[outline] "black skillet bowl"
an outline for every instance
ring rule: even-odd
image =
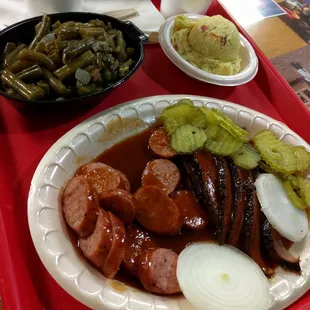
[[[53,110],[62,111],[66,108],[75,107],[82,105],[90,105],[99,103],[108,93],[127,80],[134,74],[142,63],[144,56],[144,43],[148,40],[147,36],[130,21],[126,21],[124,22],[109,16],[94,13],[78,12],[71,12],[67,13],[50,14],[51,24],[55,23],[57,21],[64,22],[68,21],[85,22],[96,19],[104,21],[106,23],[110,22],[113,28],[117,29],[122,31],[127,46],[135,49],[135,54],[131,57],[134,61],[134,65],[125,77],[106,87],[101,91],[91,94],[77,97],[73,97],[62,100],[34,100],[20,99],[3,92],[0,87],[0,94],[10,100],[17,109],[24,110],[49,111]],[[4,29],[0,33],[0,52],[1,55],[7,42],[30,44],[35,34],[35,25],[42,20],[42,16],[32,18],[22,21]],[[2,85],[1,80],[0,85]]]

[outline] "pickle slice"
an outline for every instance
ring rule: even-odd
[[[205,107],[200,107],[199,110],[201,110],[206,116],[207,120],[207,124],[210,125],[214,125],[218,124],[218,121],[216,116],[214,112],[216,110]]]
[[[187,116],[195,111],[196,108],[194,106],[192,101],[188,99],[184,99],[182,100],[181,100],[177,103],[166,108],[162,113],[161,117],[164,121],[167,118],[169,118],[184,119],[184,123],[185,123]]]
[[[245,130],[238,126],[230,119],[221,112],[217,110],[214,109],[213,112],[215,116],[217,119],[219,125],[225,129],[233,136],[237,139],[244,143],[249,141],[249,133]]]
[[[261,158],[259,154],[251,144],[246,143],[243,146],[230,156],[235,164],[238,166],[247,170],[253,169],[257,167],[259,162],[260,162]]]
[[[178,127],[184,124],[186,120],[183,118],[168,118],[164,120],[164,128],[166,132],[170,135],[172,135]]]
[[[199,128],[207,128],[208,125],[207,116],[201,109],[197,108],[195,108],[195,109],[192,113],[187,116],[187,123],[191,125],[195,126]]]
[[[197,127],[187,124],[186,124],[177,128],[171,137],[171,141],[170,145],[177,153],[182,154],[191,154],[198,150],[202,148],[206,140],[206,136],[205,132],[201,129]]]
[[[297,171],[299,172],[303,172],[309,169],[310,163],[310,155],[304,147],[300,146],[294,146],[293,149],[294,149],[294,153],[296,157],[297,163]]]
[[[263,130],[257,134],[254,138],[254,145],[256,149],[260,154],[262,158],[275,172],[279,172],[285,174],[290,174],[294,173],[297,169],[297,161],[292,147],[282,142],[276,138],[275,134],[267,130]]]
[[[205,149],[213,154],[219,155],[226,156],[230,155],[237,151],[242,145],[243,143],[231,135],[228,131],[221,127],[217,125],[210,125],[205,131],[207,139],[205,144],[204,147]]]
[[[298,192],[299,196],[302,198],[305,203],[307,207],[310,207],[310,179],[307,178],[297,177],[297,181],[299,189]]]
[[[260,161],[258,167],[259,165],[259,169],[260,168],[266,172],[272,174],[277,175],[277,172],[276,172],[268,165],[262,161]]]
[[[291,181],[285,180],[282,183],[285,191],[288,197],[295,207],[303,210],[307,208],[307,206],[303,199],[300,198],[295,192],[290,182]]]

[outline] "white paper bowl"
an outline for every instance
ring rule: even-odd
[[[309,145],[296,134],[283,124],[251,109],[224,101],[205,97],[181,95],[166,95],[140,99],[123,104],[102,112],[79,124],[56,142],[45,155],[38,166],[32,180],[28,200],[28,220],[32,239],[38,254],[46,268],[61,287],[78,300],[92,309],[119,310],[186,310],[193,309],[183,297],[173,298],[156,296],[124,285],[121,289],[116,289],[114,281],[108,280],[81,257],[71,242],[62,215],[59,198],[64,187],[74,174],[78,167],[90,161],[110,146],[151,126],[161,114],[163,109],[180,99],[186,97],[192,99],[196,105],[213,107],[222,111],[239,125],[246,128],[252,136],[262,129],[268,128],[276,133],[282,140],[295,145],[303,145],[310,151]],[[270,281],[270,291],[272,295],[271,309],[283,309],[300,297],[310,288],[310,239],[308,235],[302,242],[294,245],[291,251],[296,255],[301,254],[301,266],[303,271],[300,276],[290,273],[278,268],[276,277]]]
[[[178,68],[191,77],[198,80],[211,84],[223,86],[238,86],[247,83],[253,79],[257,73],[258,69],[258,60],[255,52],[251,45],[241,33],[241,46],[240,55],[242,60],[241,63],[241,70],[238,74],[229,76],[218,75],[209,73],[194,66],[182,58],[175,50],[171,43],[171,36],[173,31],[175,16],[166,20],[161,26],[159,32],[159,42],[165,54]],[[197,14],[182,14],[188,17],[195,20],[205,16]]]

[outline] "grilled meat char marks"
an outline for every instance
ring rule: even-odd
[[[214,222],[217,226],[218,212],[219,208],[218,199],[218,169],[216,164],[215,157],[210,153],[204,152],[206,151],[202,151],[194,154],[194,159],[200,168],[202,181],[205,194],[206,194],[206,206]]]
[[[285,269],[296,272],[299,274],[301,273],[300,262],[299,258],[292,255],[285,247],[282,241],[280,234],[275,230],[272,227],[268,220],[266,219],[262,227],[262,233],[263,237],[264,245],[270,257],[281,266]]]
[[[250,178],[250,172],[237,166],[229,159],[229,165],[231,172],[233,182],[234,190],[234,200],[233,207],[231,215],[231,226],[230,231],[228,237],[227,243],[237,247],[238,245],[243,225],[244,218],[247,202],[247,190],[250,184],[254,184]]]
[[[247,194],[247,204],[244,219],[244,223],[243,227],[244,235],[245,252],[258,264],[266,276],[270,278],[274,275],[274,271],[265,261],[262,255],[261,250],[261,237],[260,237],[262,221],[261,220],[262,214],[260,204],[258,200],[255,187],[254,182],[259,173],[256,169],[251,172],[249,181],[246,188]]]
[[[216,162],[218,169],[218,174],[219,204],[218,221],[219,221],[218,241],[220,245],[226,243],[228,233],[230,228],[233,198],[234,193],[233,192],[232,180],[231,173],[229,168],[227,159],[220,156],[216,156]]]

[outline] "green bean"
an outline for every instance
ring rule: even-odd
[[[75,39],[79,37],[79,28],[71,28],[67,27],[69,28],[63,28],[59,29],[58,34],[58,38],[61,40],[71,40]]]
[[[45,67],[51,71],[53,71],[56,69],[56,65],[53,62],[48,56],[41,53],[30,50],[31,49],[24,49],[22,50],[19,55],[20,60],[28,60],[36,62],[41,65]]]
[[[5,69],[1,76],[1,79],[3,83],[9,87],[13,88],[12,89],[23,97],[30,100],[34,100],[43,98],[45,94],[43,90],[33,86],[25,84],[22,80],[12,73]]]
[[[39,31],[42,24],[42,21],[38,23],[35,27],[35,35],[37,35]]]
[[[42,24],[41,24],[39,29],[38,32],[29,46],[29,49],[34,49],[38,43],[45,35],[49,33],[50,29],[51,20],[50,19],[47,15],[44,15],[42,19]]]
[[[88,95],[99,91],[103,89],[102,88],[97,86],[98,85],[93,84],[87,85],[87,86],[82,83],[79,81],[77,81],[76,88],[77,86],[78,95],[81,96]]]
[[[79,42],[76,40],[65,40],[63,41],[58,39],[55,41],[55,45],[59,52],[62,52],[65,48],[74,43]]]
[[[48,52],[55,49],[56,47],[56,41],[51,41],[45,44],[45,51]]]
[[[66,21],[68,22],[60,23],[62,24],[58,27],[59,31],[60,29],[71,28],[75,26],[75,22],[73,21]]]
[[[10,42],[8,42],[5,46],[4,50],[1,56],[1,64],[9,54],[14,50],[15,50],[16,46],[14,43]]]
[[[93,43],[95,43],[95,39],[93,37],[89,37],[81,40],[75,43],[71,44],[63,50],[63,56],[62,60],[64,64],[66,64],[79,55],[90,49]]]
[[[55,64],[60,65],[62,64],[61,57],[57,49],[56,49],[52,51],[48,54],[48,56]]]
[[[108,22],[108,23],[105,28],[105,29],[107,32],[113,29],[113,28],[110,22]]]
[[[126,50],[127,55],[128,57],[132,57],[135,51],[135,49],[130,47],[129,46]]]
[[[54,72],[54,73],[61,81],[68,77],[73,75],[78,68],[82,68],[96,61],[96,57],[95,56],[92,52],[88,50],[81,55],[74,59],[70,64],[66,65],[65,65]]]
[[[45,94],[48,95],[50,94],[50,89],[49,85],[46,81],[40,80],[42,81],[37,82],[37,86],[44,90]]]
[[[88,24],[92,26],[92,27],[96,27],[105,28],[106,26],[104,22],[100,20],[96,19],[98,20],[90,20]]]
[[[103,69],[105,66],[102,55],[101,53],[96,53],[96,65],[101,69]]]
[[[52,29],[55,30],[59,28],[62,24],[59,20],[52,25]]]
[[[104,68],[102,74],[102,78],[105,80],[111,81],[112,77],[112,73],[111,72],[108,68]]]
[[[4,67],[8,67],[7,66],[12,64],[13,63],[18,59],[19,55],[19,54],[26,46],[25,44],[21,44],[18,46],[8,55],[7,56],[4,61]]]
[[[102,28],[82,28],[78,30],[82,38],[91,37],[95,37],[106,36],[106,33],[104,29]]]
[[[12,64],[7,67],[7,69],[11,72],[15,74],[34,65],[34,62],[30,61],[23,60],[17,60]]]
[[[99,40],[92,44],[92,50],[95,52],[108,53],[112,53],[113,51],[113,50],[109,44],[109,42],[107,41],[99,41]]]
[[[117,53],[118,57],[119,60],[124,61],[127,59],[126,49],[126,45],[124,40],[122,32],[118,30],[116,34],[116,39],[115,37],[116,43],[116,47],[115,52]]]
[[[107,40],[107,36],[103,35],[105,36],[99,36],[95,39],[98,41],[106,41]]]
[[[39,42],[34,49],[34,51],[42,53],[46,52],[45,51],[45,44],[43,42]]]
[[[11,88],[10,88],[6,90],[6,93],[11,96],[13,96],[19,98],[24,98],[22,97],[18,94]]]
[[[37,64],[33,65],[33,66],[23,70],[24,71],[19,72],[16,76],[20,78],[23,81],[32,81],[40,77],[43,73],[41,68]]]
[[[53,73],[48,70],[42,67],[43,75],[45,79],[53,90],[59,94],[63,96],[67,96],[70,95],[70,90],[58,79],[53,75]]]
[[[120,67],[130,67],[131,66],[133,61],[131,60],[133,59],[128,59],[128,60],[120,65]]]

